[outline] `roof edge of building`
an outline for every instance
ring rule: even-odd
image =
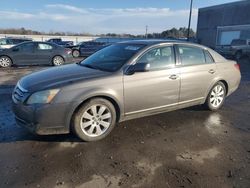
[[[248,0],[242,0],[238,1],[229,3],[226,3],[218,5],[211,6],[202,8],[199,8],[199,11],[203,11],[211,9],[220,8],[227,6],[236,5],[240,5],[249,4],[250,6],[250,1]]]

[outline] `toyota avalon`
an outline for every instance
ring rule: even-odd
[[[201,45],[183,42],[158,40],[141,40],[124,42],[111,45],[97,52],[81,62],[80,63],[51,68],[25,76],[17,84],[12,94],[13,104],[13,110],[18,124],[26,127],[33,132],[41,135],[54,134],[62,134],[69,133],[72,129],[78,137],[85,141],[94,141],[102,139],[108,135],[118,122],[179,109],[197,105],[203,105],[208,109],[214,111],[220,109],[226,98],[238,88],[241,77],[239,67],[236,62],[227,60],[213,50]]]

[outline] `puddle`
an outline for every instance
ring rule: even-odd
[[[142,187],[142,185],[147,184],[148,184],[152,181],[154,176],[157,169],[163,165],[160,163],[152,163],[146,160],[145,160],[138,162],[136,166],[137,168],[145,174],[144,178],[140,180],[139,181],[137,184],[131,186],[134,187]]]
[[[75,148],[78,144],[79,143],[69,142],[61,142],[59,145],[59,147],[68,148]]]
[[[76,186],[76,188],[102,188],[104,187],[115,188],[119,186],[119,184],[121,177],[112,176],[108,177],[110,176],[105,176],[93,175],[91,180],[82,184],[83,185]]]
[[[191,161],[196,162],[200,164],[202,164],[206,161],[205,160],[215,159],[214,158],[220,153],[219,150],[215,147],[209,149],[196,152],[192,151],[187,151],[181,154],[177,155],[176,160],[179,161]]]
[[[214,114],[210,114],[206,121],[205,120],[205,124],[204,122],[206,128],[210,134],[214,134],[214,135],[223,133],[225,129],[225,127],[222,123],[220,114],[216,113],[212,113]]]

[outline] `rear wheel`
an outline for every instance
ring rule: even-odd
[[[76,113],[73,119],[73,129],[77,136],[81,139],[85,141],[96,141],[101,139],[105,137],[111,132],[115,125],[116,121],[116,112],[114,107],[111,102],[102,98],[95,98],[85,103]]]
[[[226,90],[225,85],[221,82],[217,82],[213,87],[209,93],[206,100],[205,105],[209,110],[214,111],[218,110],[223,104],[226,96]]]
[[[7,67],[10,67],[12,65],[12,61],[9,57],[5,56],[1,56],[0,59],[0,67],[5,67],[3,68]]]
[[[55,56],[54,58],[53,56],[52,62],[54,66],[59,66],[64,64],[64,60],[63,57],[59,56]]]
[[[73,50],[72,54],[74,58],[75,57],[76,58],[80,56],[80,54],[79,50]]]

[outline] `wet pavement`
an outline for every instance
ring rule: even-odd
[[[18,79],[22,76],[31,72],[41,70],[49,67],[28,67],[4,69],[0,70],[0,187],[76,187],[80,188],[127,187],[203,187],[250,187],[250,60],[244,58],[240,63],[243,77],[239,89],[227,99],[222,109],[217,112],[204,111],[200,106],[129,121],[118,124],[109,136],[101,141],[89,143],[82,142],[73,135],[41,136],[32,135],[23,128],[16,126],[11,108],[11,92]]]

